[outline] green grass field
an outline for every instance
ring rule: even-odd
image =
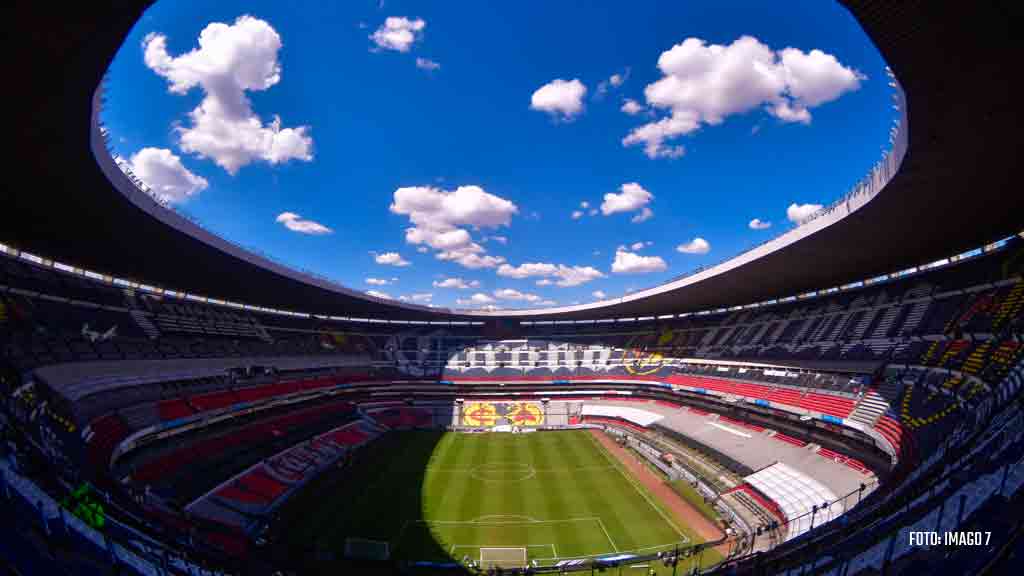
[[[673,548],[677,543],[694,542],[697,538],[630,476],[587,431],[540,432],[529,434],[467,434],[421,431],[390,433],[365,449],[354,467],[313,483],[282,509],[282,536],[295,550],[312,547],[341,552],[348,536],[388,542],[395,559],[445,561],[451,559],[505,559],[507,565],[519,564],[523,555],[547,565],[557,560],[627,552],[650,553]],[[718,556],[711,550],[704,563],[714,562]]]

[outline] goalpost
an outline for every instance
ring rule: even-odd
[[[527,549],[524,547],[480,547],[480,567],[486,569],[494,567],[507,568],[523,567],[527,566]]]

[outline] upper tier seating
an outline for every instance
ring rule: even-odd
[[[721,392],[792,406],[841,418],[849,416],[855,405],[855,401],[847,398],[785,388],[712,378],[677,375],[667,379],[671,383]]]

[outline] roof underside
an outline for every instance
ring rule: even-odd
[[[578,319],[664,315],[751,303],[839,285],[937,260],[1019,232],[1024,226],[1024,197],[1010,173],[1018,158],[1015,141],[1021,115],[1012,99],[1004,61],[1015,45],[1010,16],[997,3],[888,2],[884,0],[844,1],[876,45],[906,92],[909,122],[909,149],[899,174],[866,206],[823,230],[753,262],[692,285],[642,299],[556,315],[532,315],[531,319]],[[120,45],[149,2],[118,2],[115,6],[88,2],[76,14],[19,4],[18,27],[32,32],[23,51],[34,56],[15,63],[25,97],[14,118],[16,129],[14,169],[18,179],[0,212],[0,242],[72,265],[177,290],[268,307],[331,315],[416,320],[466,320],[469,316],[406,308],[323,289],[234,257],[169,226],[139,209],[109,183],[90,152],[92,96]]]

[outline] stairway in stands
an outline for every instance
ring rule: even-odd
[[[903,335],[908,335],[914,333],[924,317],[931,303],[928,299],[913,303],[908,311],[899,332]]]
[[[871,338],[883,338],[887,337],[902,309],[901,305],[894,305],[885,309],[885,311],[880,313],[881,315],[871,334]]]
[[[873,386],[869,387],[848,418],[870,427],[891,407],[888,399],[895,400],[899,398],[901,384],[897,378],[888,378],[877,387]]]
[[[130,311],[130,315],[142,331],[151,339],[155,339],[159,338],[161,334],[157,327],[152,322],[147,314],[140,309],[134,293],[130,292],[126,292],[125,299],[129,306]]]
[[[256,332],[257,337],[265,342],[269,343],[273,343],[274,339],[262,324],[255,320],[253,320],[253,326]]]
[[[981,371],[987,363],[987,356],[992,346],[993,342],[991,340],[982,343],[971,351],[961,366],[961,371],[971,375],[979,375]]]
[[[1024,281],[1018,281],[1014,286],[1005,300],[999,306],[995,314],[993,325],[993,329],[998,329],[1008,320],[1019,317],[1024,306]]]
[[[866,309],[860,317],[856,325],[853,329],[849,336],[849,340],[859,340],[865,337],[865,333],[872,327],[876,318],[879,313],[879,309]]]

